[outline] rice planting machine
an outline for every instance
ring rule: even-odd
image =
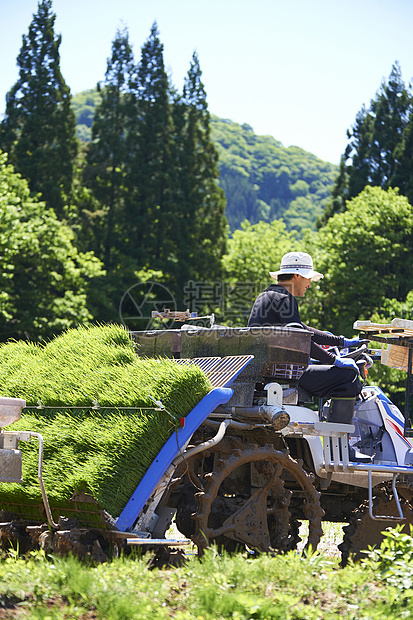
[[[383,344],[382,350],[363,347],[346,353],[358,361],[365,385],[350,414],[340,414],[340,403],[328,400],[317,402],[297,388],[298,379],[309,363],[311,333],[298,327],[268,327],[234,328],[222,326],[200,327],[185,321],[181,329],[162,329],[131,333],[139,356],[167,357],[179,364],[198,364],[208,376],[212,387],[210,393],[186,416],[184,424],[164,445],[107,534],[119,545],[171,548],[194,543],[201,552],[212,542],[229,551],[246,548],[255,552],[286,552],[302,544],[315,550],[323,533],[323,522],[344,523],[344,539],[340,546],[344,563],[352,553],[357,559],[368,546],[380,544],[384,528],[400,523],[408,532],[413,520],[413,444],[409,411],[413,355],[413,322],[396,319],[389,326],[357,321],[354,326],[366,339]],[[405,369],[407,373],[406,405],[403,414],[378,387],[368,385],[366,369],[379,360],[388,365]],[[21,474],[21,455],[17,441],[32,439],[32,433],[16,433],[2,428],[0,432],[0,481],[18,479]],[[33,434],[39,441],[39,481],[42,486],[41,436]],[[181,535],[167,538],[172,521]],[[13,419],[0,415],[0,426],[6,427]],[[49,529],[63,528],[49,520]],[[303,542],[303,522],[309,525]],[[13,403],[20,411],[24,401]],[[47,497],[43,494],[47,513]]]

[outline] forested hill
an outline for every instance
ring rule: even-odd
[[[322,212],[338,171],[338,167],[322,161],[310,153],[296,146],[285,147],[271,136],[258,136],[248,124],[240,125],[231,121],[212,117],[211,124],[213,141],[217,148],[219,155],[220,182],[226,194],[227,204],[226,215],[232,230],[239,227],[241,222],[246,219],[253,223],[263,220],[268,221],[283,218],[289,230],[309,227],[314,228],[316,219]]]
[[[338,166],[322,161],[312,154],[296,146],[285,147],[271,136],[259,136],[254,133],[253,128],[246,124],[240,125],[232,121],[211,116],[211,135],[219,154],[220,183],[225,192],[227,201],[226,216],[232,231],[240,227],[242,221],[246,219],[252,224],[262,220],[270,222],[275,219],[284,219],[288,229],[315,228],[316,219],[321,215],[338,172]],[[100,99],[99,93],[95,90],[88,90],[73,96],[72,104],[77,120],[77,136],[84,141],[90,140],[94,111]]]

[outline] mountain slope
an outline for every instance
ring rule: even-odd
[[[270,136],[257,136],[249,125],[240,125],[232,121],[211,117],[212,138],[219,153],[220,182],[225,191],[227,200],[227,216],[231,229],[239,228],[241,222],[246,219],[253,223],[262,220],[270,221],[283,217],[288,229],[314,228],[315,219],[321,214],[337,173],[337,167],[320,159],[298,147],[292,146],[287,148]]]
[[[237,229],[246,218],[251,224],[262,220],[267,221],[283,218],[288,229],[300,232],[306,228],[315,228],[316,219],[320,216],[330,195],[330,191],[338,171],[338,166],[322,161],[312,154],[296,146],[285,147],[271,136],[258,136],[248,124],[240,125],[232,121],[211,116],[211,137],[219,154],[220,184],[225,192],[227,201],[226,214],[231,231]],[[79,140],[90,141],[94,110],[100,99],[96,88],[79,93],[73,97],[72,104],[77,120],[77,129]]]

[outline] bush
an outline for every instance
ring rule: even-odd
[[[410,524],[410,534],[402,533],[403,526],[398,525],[393,529],[388,529],[383,533],[384,538],[379,549],[369,549],[368,558],[362,561],[364,564],[379,572],[381,576],[388,584],[397,588],[402,591],[413,590],[413,526]]]

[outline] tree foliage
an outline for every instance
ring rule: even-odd
[[[326,223],[329,217],[345,210],[347,200],[355,197],[368,185],[384,188],[396,187],[413,202],[413,171],[411,162],[412,148],[411,128],[413,124],[413,95],[410,87],[406,87],[403,81],[399,65],[397,61],[392,68],[388,81],[383,81],[368,109],[363,105],[356,117],[353,127],[347,133],[349,141],[342,158],[339,173],[332,192],[332,199],[318,223],[319,227]]]
[[[92,140],[87,153],[87,163],[84,173],[85,185],[90,188],[99,208],[98,213],[99,217],[93,217],[89,209],[85,214],[89,224],[89,238],[95,238],[94,249],[103,261],[106,270],[111,270],[113,259],[112,252],[120,244],[116,236],[119,232],[119,223],[124,207],[128,152],[127,153],[126,135],[134,109],[131,101],[130,84],[134,69],[134,61],[127,31],[118,31],[112,44],[112,54],[108,60],[104,86],[99,88],[100,102],[95,111],[92,128]]]
[[[178,304],[182,303],[184,288],[188,281],[218,277],[221,272],[221,260],[226,241],[225,197],[218,185],[217,154],[210,137],[210,119],[198,56],[194,55],[180,96],[170,82],[164,66],[162,42],[155,22],[142,49],[139,63],[135,65],[126,29],[118,33],[113,43],[104,84],[100,90],[101,101],[96,110],[92,126],[92,141],[88,144],[84,180],[90,193],[82,208],[83,227],[82,238],[84,244],[88,235],[93,248],[103,261],[108,274],[106,282],[111,300],[109,304],[114,312],[124,292],[134,285],[142,273],[162,272],[162,283],[169,288]]]
[[[75,134],[75,116],[71,107],[70,88],[66,85],[60,70],[59,48],[62,36],[56,36],[54,30],[55,15],[51,9],[51,0],[41,0],[29,28],[28,34],[23,36],[23,42],[17,61],[19,68],[19,79],[9,92],[6,99],[6,113],[0,129],[0,148],[9,154],[10,161],[28,182],[32,193],[41,193],[44,200],[61,218],[68,197],[71,195],[74,172],[73,168],[77,150],[77,142]]]
[[[76,120],[76,134],[80,141],[86,143],[91,141],[92,137],[92,126],[96,109],[101,102],[101,89],[99,84],[97,88],[92,88],[73,95],[71,104]]]
[[[212,138],[218,148],[219,158],[220,183],[224,190],[227,201],[226,215],[232,231],[239,228],[242,221],[246,219],[253,224],[261,220],[269,222],[275,219],[284,219],[288,230],[296,230],[300,232],[307,228],[314,228],[317,217],[321,215],[328,199],[337,170],[336,166],[322,161],[304,150],[294,146],[287,148],[270,136],[257,136],[249,125],[240,125],[231,121],[212,117]]]
[[[218,155],[215,147],[211,140],[210,118],[198,55],[194,52],[188,73],[185,79],[182,97],[178,97],[174,104],[174,120],[177,139],[175,149],[176,159],[178,163],[175,187],[175,197],[176,211],[178,215],[177,226],[179,238],[177,245],[177,268],[180,282],[184,283],[191,279],[216,279],[222,275],[221,258],[225,251],[227,234],[225,214],[225,196],[223,190],[218,187]]]
[[[3,254],[1,323],[5,335],[40,337],[88,319],[117,320],[121,296],[136,283],[159,278],[182,307],[185,286],[190,281],[218,283],[224,276],[232,292],[243,283],[248,307],[257,292],[271,282],[267,272],[276,269],[285,251],[308,250],[326,277],[309,291],[301,308],[303,320],[335,332],[351,333],[353,320],[401,313],[408,316],[413,286],[408,260],[412,247],[412,208],[404,196],[413,201],[413,108],[411,88],[404,85],[397,62],[370,104],[357,114],[339,169],[296,147],[285,148],[270,136],[257,136],[251,127],[210,116],[198,55],[194,54],[180,94],[165,71],[162,42],[155,22],[135,64],[127,30],[116,32],[103,85],[74,98],[80,136],[86,140],[78,157],[71,97],[60,71],[59,49],[61,37],[55,35],[51,0],[41,0],[19,54],[19,79],[8,94],[6,114],[0,128],[0,143],[24,181],[1,158],[1,246]],[[227,303],[233,321],[245,323],[246,313],[235,297]],[[319,232],[311,230],[329,200]],[[62,224],[70,212],[72,230]],[[233,233],[229,240],[225,212]],[[107,276],[102,275],[102,266],[91,251],[103,262]],[[45,203],[32,197],[41,192]],[[329,199],[334,177],[336,182]]]
[[[53,210],[46,207],[45,203],[32,198],[26,181],[19,176],[7,162],[6,155],[0,153],[0,253],[3,258],[0,273],[1,290],[0,301],[0,341],[11,337],[36,339],[58,333],[67,328],[88,322],[93,318],[88,297],[90,282],[102,274],[101,264],[92,254],[79,252],[74,244],[74,234],[70,228],[58,220]]]
[[[320,230],[316,238],[317,252],[317,270],[323,272],[325,277],[321,284],[322,296],[321,302],[323,325],[336,333],[350,333],[355,320],[369,320],[374,313],[379,312],[388,299],[404,301],[413,287],[413,274],[409,264],[413,249],[413,208],[405,197],[401,196],[397,189],[390,188],[386,191],[379,187],[367,187],[359,195],[348,202],[346,211],[330,218],[325,227]],[[314,298],[313,320],[320,320],[319,306]]]
[[[228,252],[223,258],[223,264],[226,276],[234,281],[251,282],[259,282],[267,285],[271,283],[269,272],[277,269],[283,255],[292,250],[299,244],[295,233],[287,231],[285,223],[277,219],[270,223],[262,222],[251,224],[247,221],[243,222],[240,229],[235,231],[228,243]]]
[[[226,205],[225,214],[232,230],[240,228],[241,222],[246,220],[253,224],[262,221],[269,222],[275,218],[283,218],[289,230],[296,230],[300,232],[308,228],[314,229],[316,220],[322,214],[324,207],[328,201],[338,167],[322,161],[311,154],[297,147],[284,148],[280,142],[268,136],[257,136],[248,124],[240,125],[231,121],[212,116],[210,120],[210,139],[218,153],[219,186],[225,191]],[[86,92],[77,94],[73,99],[78,121],[78,135],[85,141],[91,140],[91,109],[93,98]],[[174,122],[178,122],[174,111]]]
[[[162,265],[165,271],[169,272],[173,251],[174,210],[172,182],[173,168],[172,149],[173,129],[168,77],[164,65],[162,46],[156,23],[151,28],[150,35],[142,48],[140,61],[136,69],[136,78],[131,87],[135,100],[135,107],[131,118],[129,133],[126,139],[129,152],[128,188],[125,200],[125,216],[122,233],[125,251],[137,264],[137,268],[148,266],[158,270]]]

